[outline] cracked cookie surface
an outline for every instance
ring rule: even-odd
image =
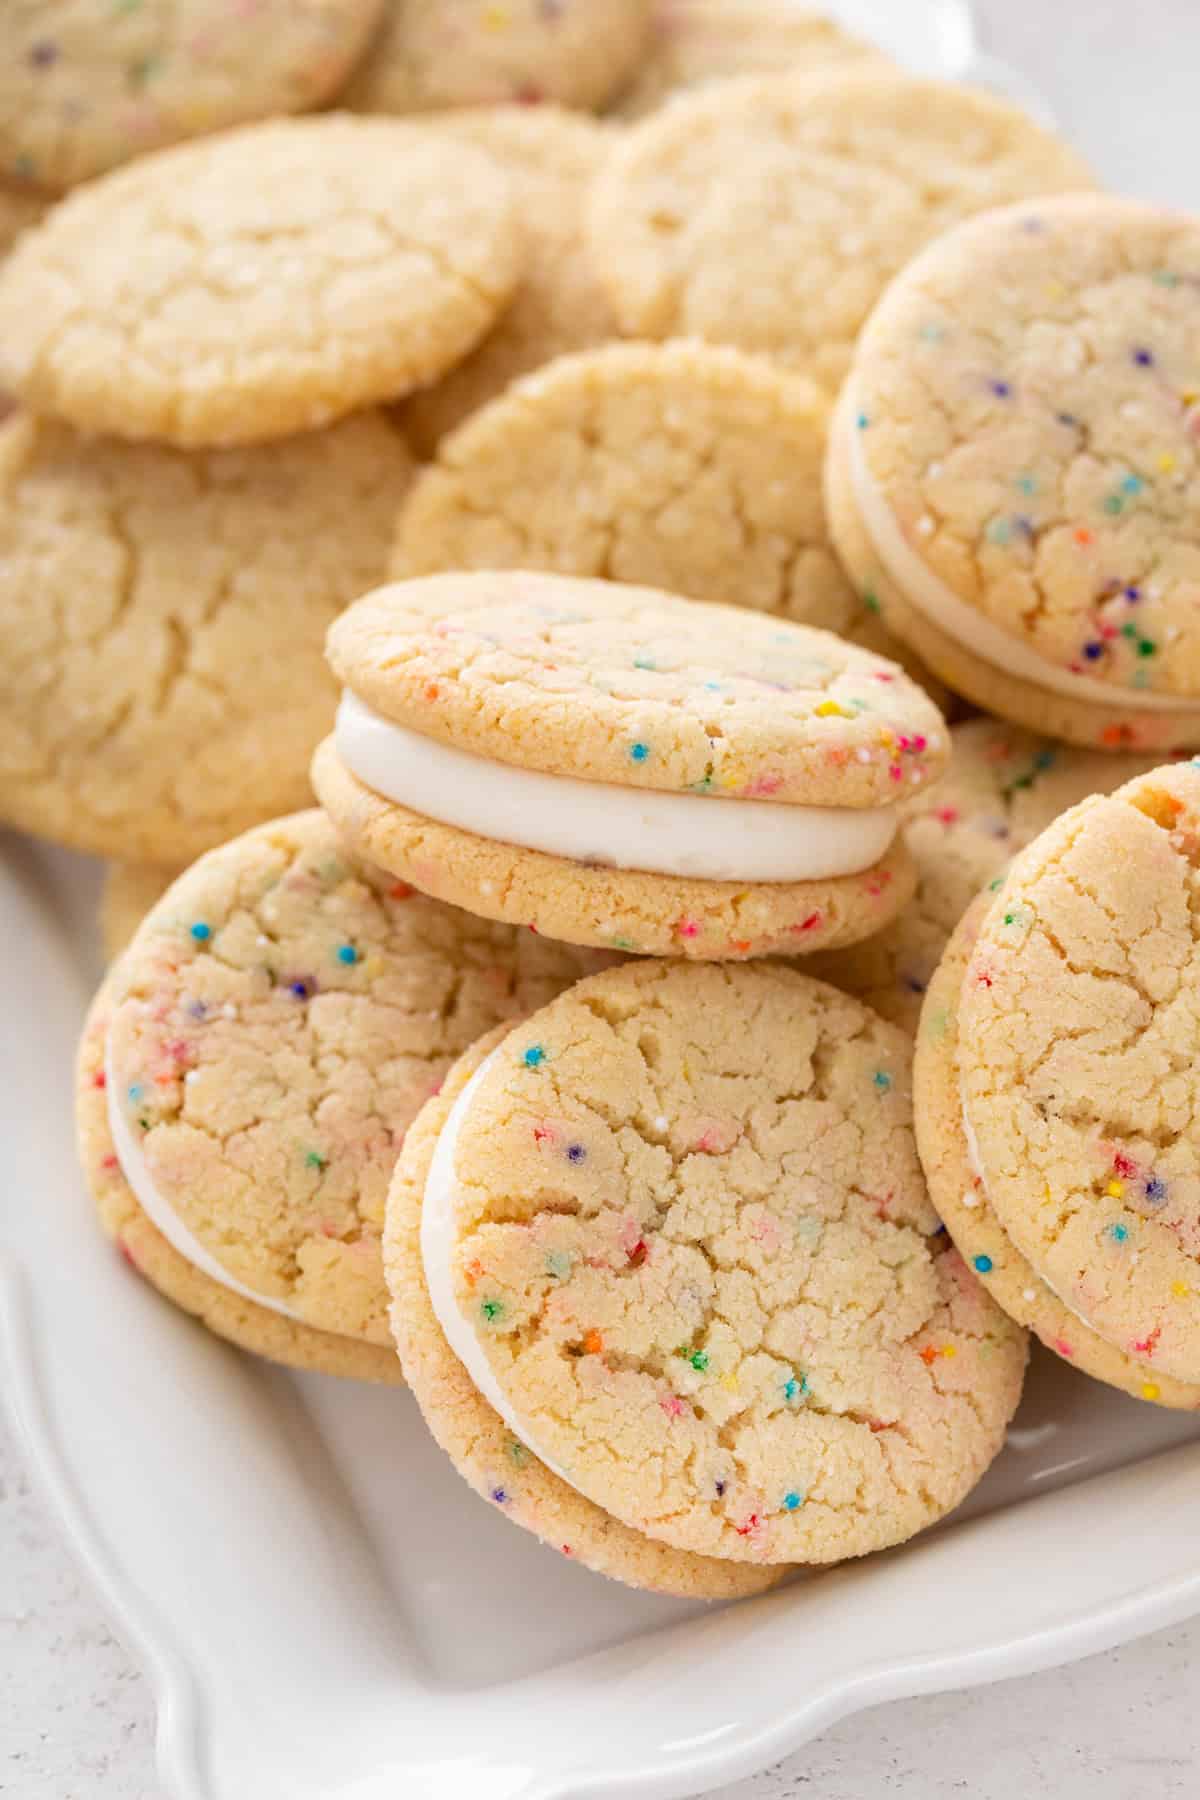
[[[402,510],[393,573],[419,575],[452,568],[540,568],[637,584],[781,615],[843,634],[863,610],[831,547],[820,489],[828,402],[813,382],[731,349],[698,343],[616,345],[564,358],[524,379],[443,443],[436,462],[421,473]]]
[[[601,107],[630,76],[647,41],[651,0],[504,0],[494,4],[471,0],[386,0],[384,24],[344,96],[345,103],[363,111],[405,113],[465,105],[552,102],[585,108]]]
[[[811,974],[857,996],[884,1017],[915,1034],[924,995],[955,927],[981,888],[997,885],[1010,860],[1062,813],[1093,793],[1106,793],[1155,766],[1155,759],[1075,749],[982,717],[951,728],[951,760],[937,787],[907,803],[902,835],[919,873],[914,900],[885,929],[849,948],[814,958]]]
[[[679,92],[737,74],[772,73],[791,64],[807,73],[822,71],[841,72],[846,66],[872,62],[886,63],[882,53],[819,13],[806,11],[785,0],[656,0],[650,50],[642,60],[633,85],[623,93],[616,110],[622,117],[637,118],[649,113]]]
[[[986,1186],[973,1167],[965,1130],[958,1076],[959,1002],[980,926],[993,901],[992,893],[980,894],[959,923],[929,986],[914,1066],[914,1097],[918,1144],[932,1199],[962,1256],[1004,1311],[1067,1363],[1137,1398],[1178,1410],[1200,1409],[1200,1383],[1177,1381],[1154,1365],[1152,1356],[1130,1354],[1102,1338],[1050,1288],[1010,1238],[991,1205]]]
[[[408,1382],[435,1439],[473,1490],[554,1549],[597,1572],[639,1588],[697,1598],[732,1599],[763,1591],[792,1572],[786,1567],[741,1564],[678,1550],[628,1527],[561,1480],[516,1437],[478,1392],[444,1336],[431,1303],[422,1263],[419,1234],[424,1191],[437,1140],[455,1100],[486,1056],[506,1035],[503,1027],[468,1050],[448,1074],[439,1094],[427,1102],[408,1132],[388,1194],[383,1247],[384,1267],[391,1298],[391,1325]]]
[[[1054,669],[1099,684],[1092,741],[1131,748],[1164,721],[1161,713],[1124,712],[1133,730],[1105,733],[1105,688],[1115,713],[1130,690],[1200,700],[1200,527],[1200,226],[1190,218],[1114,197],[1074,196],[1017,208],[962,226],[919,259],[891,288],[859,344],[851,385],[857,452],[871,487],[918,564],[973,615],[1002,629],[1013,645]],[[972,683],[975,696],[992,703],[987,664]],[[1032,709],[1048,701],[1026,678]],[[926,610],[915,594],[903,597],[918,615]],[[1009,711],[1000,689],[995,709]]]
[[[231,0],[137,0],[115,5],[109,0],[6,0],[0,30],[0,164],[25,179],[51,189],[68,187],[165,144],[264,116],[317,106],[338,88],[362,50],[381,10],[382,0],[255,0],[250,6]]]
[[[998,1453],[1022,1386],[1026,1342],[938,1232],[913,1142],[908,1040],[857,1002],[784,967],[691,970],[643,962],[584,980],[511,1033],[481,1076],[455,1143],[450,1276],[454,1299],[531,1445],[559,1466],[572,1485],[619,1520],[678,1548],[739,1562],[832,1561],[902,1541],[953,1508]]]
[[[949,737],[935,706],[897,667],[824,631],[727,606],[705,605],[648,588],[536,572],[450,573],[394,583],[360,599],[335,622],[327,637],[330,663],[341,682],[386,718],[431,738],[518,767],[643,789],[848,807],[887,806],[941,772]]]
[[[429,456],[444,435],[522,375],[560,355],[616,336],[616,325],[606,293],[586,254],[584,219],[586,192],[614,142],[612,132],[590,118],[551,106],[475,108],[436,116],[430,128],[486,152],[509,177],[522,240],[520,280],[513,298],[477,349],[431,388],[414,394],[404,404],[401,416],[406,433],[419,455]]]
[[[161,1199],[200,1244],[251,1292],[287,1305],[295,1327],[384,1347],[389,1343],[379,1244],[387,1185],[406,1129],[456,1056],[480,1034],[543,1003],[604,960],[446,908],[349,855],[327,818],[312,810],[262,826],[193,864],[152,910],[110,976],[101,1007],[115,1094]],[[81,1115],[84,1164],[103,1212],[120,1202],[154,1243],[130,1253],[173,1299],[180,1280],[211,1303],[217,1318],[262,1311],[179,1257],[141,1211],[114,1161],[106,1113]],[[81,1104],[94,1092],[84,1079]]]
[[[840,75],[747,77],[684,97],[630,131],[596,181],[590,215],[591,242],[625,334],[653,338],[697,336],[776,356],[835,389],[847,371],[855,337],[887,283],[927,242],[965,216],[1027,196],[1092,185],[1078,155],[1007,102],[968,88],[866,70]]]
[[[269,122],[137,160],[73,194],[22,239],[0,272],[0,377],[34,410],[64,418],[83,429],[192,447],[262,441],[302,431],[435,380],[475,345],[508,301],[518,278],[519,242],[507,181],[494,163],[465,144],[452,146],[423,127],[343,115]]]
[[[323,634],[340,609],[379,578],[412,460],[399,436],[377,412],[264,449],[185,454],[159,446],[89,441],[58,425],[19,416],[0,430],[0,816],[22,828],[104,855],[180,863],[267,816],[308,802],[307,759],[334,717],[337,693],[322,657]]]
[[[1181,1382],[1200,1383],[1200,1082],[1195,1049],[1200,1026],[1200,768],[1191,763],[1168,766],[1070,810],[1020,856],[980,925],[959,989],[955,1067],[968,1154],[1003,1231],[1063,1304],[1122,1354]]]

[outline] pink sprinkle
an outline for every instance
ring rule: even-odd
[[[137,1273],[141,1273],[140,1265],[134,1256],[130,1247],[124,1238],[118,1238],[117,1245],[119,1252],[125,1262]]]
[[[1063,1338],[1059,1337],[1054,1342],[1053,1347],[1057,1353],[1065,1358],[1073,1358],[1075,1353],[1072,1347]]]
[[[781,773],[763,773],[753,779],[746,787],[744,791],[747,796],[752,797],[770,796],[776,793],[782,788],[784,779]]]
[[[110,1171],[118,1168],[118,1158],[114,1153],[110,1153],[102,1158],[100,1166],[103,1170]]]
[[[1152,1357],[1155,1352],[1161,1333],[1161,1326],[1155,1326],[1144,1340],[1135,1340],[1132,1345],[1132,1349],[1135,1354],[1148,1357]]]
[[[803,934],[818,927],[821,923],[822,917],[820,911],[814,911],[801,922],[792,926],[790,929],[793,934]]]
[[[937,809],[935,816],[939,822],[948,827],[956,823],[960,816],[958,809],[948,806]]]
[[[899,764],[893,763],[889,769],[889,778],[894,781],[899,782],[902,778],[902,773]]]
[[[672,1394],[663,1397],[659,1402],[667,1417],[673,1419],[682,1415],[686,1410],[683,1402],[679,1396]]]
[[[684,918],[676,923],[676,932],[680,937],[691,939],[699,935],[700,929],[699,923],[692,919]]]

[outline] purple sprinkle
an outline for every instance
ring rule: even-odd
[[[192,999],[187,1003],[186,1010],[188,1016],[196,1020],[201,1020],[205,1018],[207,1013],[207,1006],[202,1000]]]
[[[498,1504],[503,1504],[507,1502],[508,1498],[507,1491],[502,1487],[498,1487],[491,1490],[491,1499]]]
[[[1127,601],[1131,603],[1135,603],[1139,601],[1141,597],[1140,589],[1135,585],[1130,585],[1124,589],[1124,596]]]
[[[998,397],[1003,398],[1007,398],[1011,396],[1012,389],[1010,384],[1006,381],[1002,380],[994,380],[989,384],[992,393]]]
[[[1136,348],[1133,353],[1133,360],[1136,365],[1143,368],[1152,366],[1155,360],[1151,351],[1145,348]]]
[[[1093,640],[1085,644],[1083,648],[1084,656],[1091,661],[1095,661],[1103,655],[1104,647],[1102,642]]]
[[[1032,540],[1035,535],[1035,527],[1032,518],[1027,515],[1014,515],[1014,522],[1021,534]]]
[[[29,61],[34,67],[43,68],[51,66],[57,61],[59,54],[58,46],[54,43],[49,41],[40,41],[32,46],[29,53]]]
[[[566,1154],[569,1161],[574,1164],[580,1164],[586,1157],[586,1149],[582,1144],[574,1143],[568,1146]]]
[[[1149,1201],[1157,1203],[1165,1199],[1168,1185],[1161,1179],[1156,1177],[1149,1177],[1145,1184],[1145,1198]]]
[[[312,977],[299,977],[288,984],[290,993],[299,999],[309,999],[315,990],[316,984]]]

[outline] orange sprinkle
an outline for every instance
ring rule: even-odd
[[[587,1333],[583,1341],[585,1354],[598,1355],[603,1352],[603,1339],[601,1333],[593,1327]]]
[[[474,1259],[466,1266],[465,1275],[470,1285],[473,1287],[483,1273],[483,1267],[479,1259]]]
[[[439,694],[439,688],[437,683],[430,683],[425,686],[424,696],[429,702],[437,699]]]
[[[931,1365],[937,1359],[938,1351],[931,1345],[925,1345],[920,1352],[920,1356],[927,1366]]]
[[[1091,530],[1086,527],[1081,526],[1076,529],[1073,534],[1075,542],[1082,546],[1090,546],[1094,541],[1094,535]]]

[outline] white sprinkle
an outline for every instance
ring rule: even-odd
[[[196,1069],[191,1069],[186,1072],[184,1079],[185,1085],[191,1084],[200,1072]]]
[[[861,763],[870,763],[873,759],[873,754],[871,750],[865,747],[859,749],[856,754],[856,759]]]
[[[977,1198],[972,1192],[968,1191],[962,1195],[962,1205],[967,1209],[974,1209],[979,1203]]]
[[[924,771],[920,769],[913,769],[910,774],[910,780],[914,785],[918,785],[924,780]]]
[[[659,1116],[654,1121],[654,1129],[660,1133],[665,1133],[669,1128],[669,1121],[667,1117],[663,1116]]]
[[[489,897],[493,895],[495,891],[495,884],[490,881],[482,881],[480,884],[480,892],[484,897]]]
[[[1023,1290],[1022,1298],[1027,1302],[1033,1302],[1036,1298],[1036,1291],[1032,1288],[1027,1288]]]
[[[935,521],[931,515],[925,514],[918,521],[916,527],[917,533],[924,538],[932,535],[935,530]]]
[[[238,1015],[236,1006],[232,1002],[228,1002],[221,1008],[222,1016],[228,1019],[235,1019]]]
[[[255,941],[258,947],[268,947],[270,943],[270,939],[265,935],[260,934]]]

